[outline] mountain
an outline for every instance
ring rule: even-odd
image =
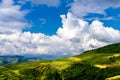
[[[10,64],[14,64],[19,63],[33,61],[40,60],[42,59],[38,56],[39,57],[30,57],[18,55],[1,55],[0,58],[0,66],[4,66]]]
[[[24,62],[27,62],[41,60],[50,60],[55,59],[61,57],[65,57],[68,55],[64,56],[58,55],[51,56],[53,55],[33,55],[27,54],[29,55],[26,54],[24,55],[0,55],[0,66],[3,66],[11,64],[16,64]]]
[[[0,67],[0,80],[120,80],[120,43],[116,43],[118,44],[113,44],[99,48],[94,50],[90,50],[83,53],[82,54],[71,57],[64,58],[60,58],[52,60],[42,60],[31,62],[25,62],[18,64],[12,64]]]

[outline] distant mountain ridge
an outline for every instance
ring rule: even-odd
[[[39,57],[27,57],[19,55],[0,55],[0,66],[2,66],[6,65],[19,63],[23,62],[27,62],[32,61],[41,60],[41,58]]]
[[[11,64],[16,64],[24,62],[27,62],[41,60],[49,60],[56,59],[60,57],[67,57],[65,56],[61,56],[57,55],[51,56],[53,55],[36,55],[32,54],[34,55],[28,54],[24,55],[0,55],[0,66],[3,66]]]

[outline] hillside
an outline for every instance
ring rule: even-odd
[[[0,67],[0,80],[120,80],[120,43],[116,44],[112,44],[107,46],[102,47],[98,49],[87,51],[79,55],[78,55],[71,57],[65,58],[61,58],[53,60],[44,60],[32,62],[26,62],[18,64],[13,64],[2,67]],[[7,73],[9,74],[6,74]]]

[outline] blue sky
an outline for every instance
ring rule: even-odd
[[[62,14],[66,14],[65,15],[69,12],[71,7],[70,4],[74,1],[72,0],[60,0],[60,4],[56,6],[48,6],[48,4],[33,4],[29,1],[27,1],[23,4],[22,5],[21,9],[24,10],[28,10],[29,12],[25,17],[32,25],[31,24],[31,28],[26,28],[22,31],[29,31],[33,33],[39,33],[39,32],[43,33],[47,35],[52,35],[56,34],[57,29],[62,26],[60,15]],[[120,19],[119,21],[120,15],[119,16],[120,12],[120,7],[115,8],[109,7],[104,10],[104,11],[106,14],[107,15],[103,14],[94,12],[90,13],[88,11],[88,15],[83,16],[81,17],[89,22],[93,21],[93,20],[97,19],[103,22],[104,22],[105,27],[106,26],[111,26],[116,29],[120,30]],[[14,0],[18,3],[19,0]],[[24,0],[23,1],[24,3]]]
[[[84,51],[93,49],[101,47],[110,44],[115,43],[119,43],[120,41],[120,1],[118,0],[0,0],[0,53],[3,54],[35,54],[46,55],[65,56],[69,56],[78,54],[84,52]]]
[[[59,27],[62,26],[60,15],[63,14],[67,14],[69,10],[70,6],[67,5],[72,2],[71,0],[67,1],[65,0],[61,0],[60,4],[57,6],[48,6],[47,4],[37,5],[32,6],[29,1],[28,3],[27,1],[27,3],[23,5],[22,9],[26,9],[31,11],[26,15],[26,18],[27,20],[32,22],[33,24],[31,28],[27,29],[24,30],[27,31],[31,31],[33,33],[37,33],[41,32],[46,34],[49,35],[54,35]]]

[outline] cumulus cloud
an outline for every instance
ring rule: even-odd
[[[115,29],[111,27],[105,27],[103,23],[97,20],[95,20],[90,24],[82,19],[77,17],[71,13],[70,12],[66,15],[62,15],[60,16],[62,20],[62,27],[58,28],[58,29],[55,35],[49,36],[46,35],[42,33],[32,33],[28,31],[29,32],[22,32],[22,28],[23,29],[27,26],[29,26],[25,18],[25,15],[28,13],[25,11],[21,11],[21,6],[19,5],[15,5],[13,0],[2,0],[2,2],[0,4],[0,53],[3,54],[36,54],[57,55],[61,56],[66,55],[74,55],[84,51],[100,47],[108,44],[120,42],[120,31]],[[101,1],[102,2],[97,1],[105,8],[100,8],[98,5],[98,8],[91,10],[91,13],[95,11],[98,13],[102,13],[105,9],[111,6],[112,7],[119,7],[119,0],[118,2],[116,1],[113,3],[109,1],[107,5],[106,5]],[[39,0],[32,0],[33,3],[38,4],[45,4],[49,6],[58,6],[58,0],[54,0],[49,2],[48,0],[43,0],[45,1]],[[92,4],[90,0],[86,0],[92,7],[89,8],[93,9],[96,4],[94,3]],[[76,2],[80,2],[77,0],[75,0],[71,9],[71,11],[74,6],[75,3],[76,5],[77,7],[79,4],[80,3],[76,4]],[[85,11],[88,11],[86,12],[82,11],[81,14],[90,12],[86,7]],[[44,22],[47,21],[43,19],[39,20]],[[81,3],[84,3],[86,1],[81,1]],[[104,0],[104,2],[106,1],[107,3],[107,0]],[[96,3],[98,2],[96,1],[95,1]],[[79,10],[80,9],[76,10],[79,11]]]
[[[13,6],[14,2],[13,0],[2,0],[0,4],[0,33],[9,33],[15,30],[12,29],[19,30],[21,30],[27,26],[29,26],[29,25],[25,19],[24,16],[25,16],[27,12],[25,11],[21,11],[20,8],[21,10],[21,6],[19,5],[14,5]]]
[[[105,27],[102,25],[104,24],[98,21],[93,21],[93,22],[90,26],[90,30],[91,28],[90,33],[92,38],[94,38],[94,36],[97,40],[102,41],[109,43],[114,42],[119,42],[120,40],[120,34],[119,36],[120,32],[120,31],[116,30],[111,27]]]
[[[66,55],[73,55],[78,54],[83,51],[92,49],[100,47],[111,43],[115,43],[120,41],[120,31],[116,30],[111,27],[104,27],[102,22],[101,22],[97,20],[94,21],[90,24],[87,22],[79,18],[78,18],[71,13],[66,14],[68,15],[61,15],[62,21],[63,26],[58,29],[56,33],[56,35],[48,36],[44,34],[40,33],[22,32],[21,31],[16,29],[10,34],[4,33],[0,34],[0,53],[3,54],[38,54],[57,55],[61,56]]]
[[[114,8],[119,8],[120,6],[120,1],[118,0],[74,0],[72,4],[71,5],[71,9],[70,10],[76,15],[80,17],[85,16],[90,13],[94,13],[105,14],[105,10],[111,7]]]

